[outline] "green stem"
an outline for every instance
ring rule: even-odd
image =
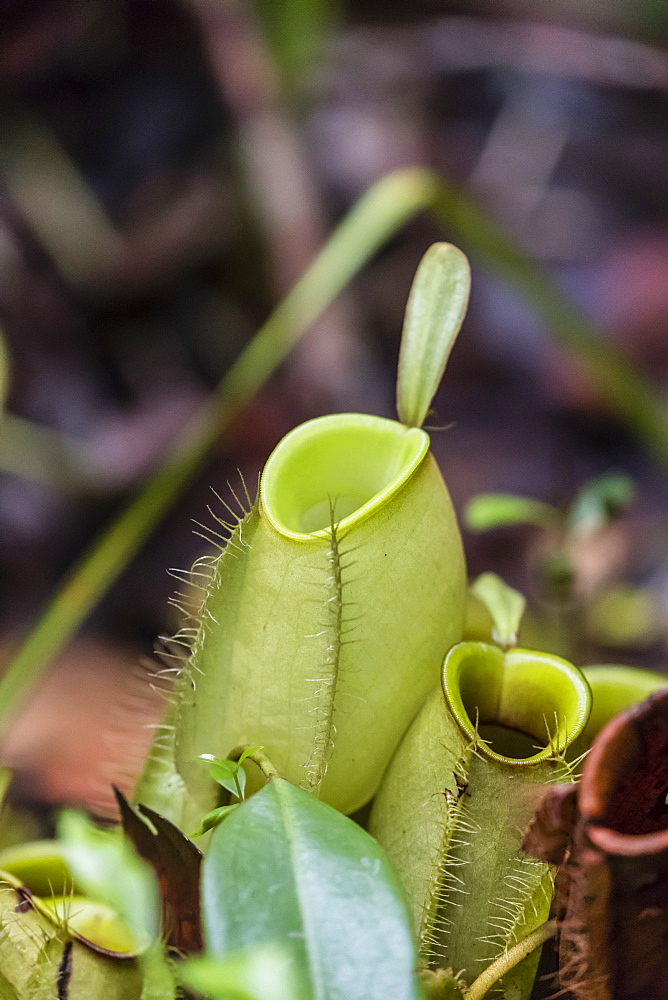
[[[246,753],[245,760],[251,760],[260,769],[267,781],[281,777],[281,775],[261,749],[256,748],[250,753]],[[233,761],[238,761],[248,748],[246,745],[239,745],[230,752],[227,759]],[[238,798],[242,799],[241,794]]]
[[[498,981],[532,952],[541,946],[557,933],[557,920],[549,920],[538,927],[530,934],[503,953],[500,957],[489,965],[464,993],[464,1000],[481,1000]]]

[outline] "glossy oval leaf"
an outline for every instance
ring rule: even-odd
[[[436,243],[429,248],[421,261],[415,276],[407,304],[402,336],[397,381],[397,410],[400,421],[409,426],[422,427],[444,372],[447,362],[467,309],[470,286],[470,270],[466,256],[456,247],[447,243]]]
[[[214,834],[203,867],[203,915],[209,957],[223,958],[253,948],[274,945],[290,949],[299,988],[315,1000],[419,1000],[423,995],[414,974],[416,957],[403,898],[385,854],[373,838],[347,817],[283,779],[274,779],[226,818]]]

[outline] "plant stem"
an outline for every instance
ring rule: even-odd
[[[557,920],[549,920],[535,929],[533,932],[510,948],[492,963],[477,977],[469,988],[464,991],[464,1000],[481,1000],[498,981],[533,951],[542,945],[557,933]]]
[[[260,769],[267,781],[281,777],[281,775],[261,749],[257,748],[250,753],[246,753],[245,760],[251,760]],[[241,745],[234,748],[228,756],[228,760],[238,761],[248,748],[246,745]],[[242,800],[242,795],[238,797]]]

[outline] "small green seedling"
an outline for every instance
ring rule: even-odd
[[[264,748],[253,747],[244,749],[237,760],[218,758],[210,754],[201,754],[200,759],[209,763],[209,776],[236,798],[236,802],[218,807],[210,811],[203,817],[199,828],[190,837],[200,837],[214,828],[245,799],[246,773],[243,768],[243,762]]]

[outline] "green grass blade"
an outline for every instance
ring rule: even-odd
[[[211,399],[200,409],[177,440],[170,454],[145,486],[98,537],[70,571],[0,681],[0,732],[4,729],[20,701],[135,555],[150,533],[189,482],[213,443],[267,380],[330,303],[378,248],[410,218],[434,199],[434,177],[422,170],[405,170],[381,180],[365,194],[344,219],[308,270],[270,317],[223,378]]]

